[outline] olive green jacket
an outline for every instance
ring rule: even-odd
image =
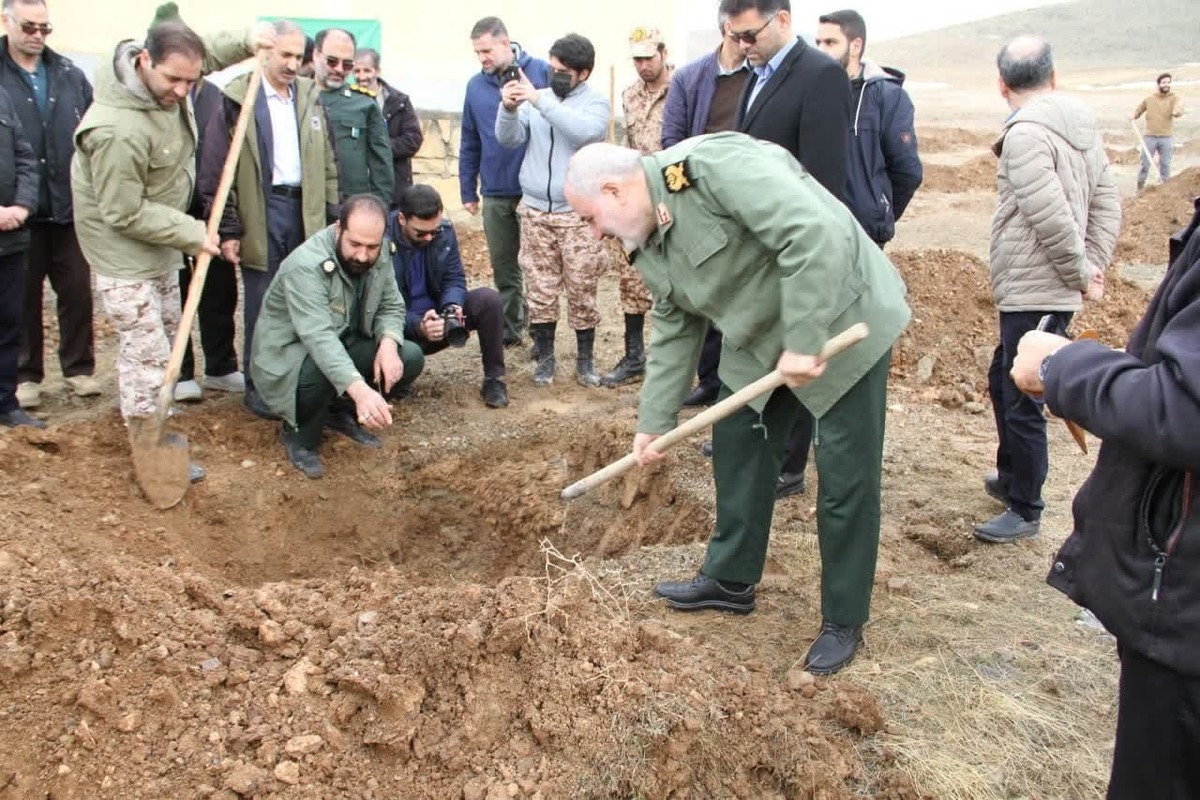
[[[642,160],[659,225],[633,259],[654,297],[649,355],[641,398],[638,431],[660,434],[675,426],[679,407],[690,386],[709,319],[724,335],[719,372],[723,382],[735,391],[772,371],[784,350],[817,355],[830,337],[861,321],[870,325],[869,338],[830,361],[823,376],[794,393],[815,416],[821,417],[889,350],[910,319],[902,277],[840,201],[831,195],[784,149],[739,133],[727,132],[692,138]],[[768,399],[761,397],[750,405],[760,412]]]
[[[205,223],[186,214],[195,188],[196,123],[190,98],[174,107],[162,107],[150,94],[136,71],[136,58],[143,45],[126,40],[117,46],[112,59],[98,66],[94,102],[85,113],[75,133],[76,148],[71,169],[75,227],[82,250],[94,272],[110,277],[138,280],[155,278],[179,270],[180,252],[196,253],[205,240]],[[218,70],[252,55],[245,33],[225,33],[206,40],[208,55],[204,71]]]
[[[255,330],[250,370],[255,386],[265,403],[294,426],[296,422],[296,394],[301,366],[309,355],[340,395],[356,380],[371,382],[372,376],[360,376],[341,339],[354,322],[350,318],[354,302],[354,286],[337,262],[335,226],[330,226],[316,234],[285,258],[267,291]],[[406,306],[398,289],[392,266],[390,246],[386,241],[373,267],[366,273],[359,335],[377,340],[392,338],[402,348]]]
[[[261,88],[256,102],[262,105],[250,117],[220,229],[221,241],[239,240],[242,268],[266,271],[268,267],[267,193],[270,189],[272,165],[263,163],[271,154],[260,140],[260,118],[270,123],[264,94]],[[320,92],[312,80],[298,76],[293,85],[302,166],[301,203],[305,238],[315,236],[334,218],[340,201],[338,187],[338,165],[329,134],[325,111],[319,101]],[[224,89],[223,113],[214,114],[206,133],[202,162],[201,191],[207,207],[211,207],[237,118],[245,98],[250,75],[234,78]]]
[[[322,91],[319,100],[326,110],[336,149],[341,189],[345,196],[363,193],[373,193],[387,205],[392,202],[395,179],[391,143],[383,113],[375,99],[375,93],[355,85],[347,85],[340,88]]]

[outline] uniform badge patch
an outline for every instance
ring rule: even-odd
[[[321,124],[319,116],[314,115],[311,119],[311,125],[314,130],[321,130]]]
[[[656,209],[656,214],[658,223],[661,227],[670,224],[672,218],[665,204],[659,203]]]
[[[662,168],[662,175],[668,192],[673,194],[681,192],[693,186],[694,178],[690,175],[689,162],[685,159]]]
[[[331,260],[327,260],[323,262],[322,267],[323,271],[327,274],[331,274],[335,271],[336,267],[335,263]]]
[[[910,144],[912,140],[912,133],[908,131],[901,132],[900,138],[903,144],[906,145]]]

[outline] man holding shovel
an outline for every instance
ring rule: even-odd
[[[163,382],[171,346],[181,314],[177,272],[180,252],[218,254],[217,241],[207,238],[204,222],[187,215],[195,181],[196,130],[189,92],[201,74],[228,66],[274,44],[274,34],[269,28],[257,27],[251,36],[224,33],[207,43],[180,21],[171,19],[152,25],[143,44],[130,40],[119,43],[112,58],[102,63],[98,71],[95,99],[76,131],[72,181],[76,228],[81,247],[96,276],[96,289],[119,334],[118,365],[121,413],[134,436],[148,419],[155,417],[157,395]],[[188,477],[198,481],[205,473],[193,464]]]
[[[778,368],[790,383],[716,423],[712,434],[718,518],[704,565],[693,581],[660,583],[654,591],[677,610],[716,609],[748,614],[755,606],[755,585],[762,575],[775,497],[776,479],[792,427],[803,406],[817,418],[816,461],[820,480],[817,519],[822,561],[822,630],[806,656],[806,668],[821,675],[838,671],[854,658],[868,614],[879,538],[881,469],[887,377],[892,347],[910,318],[901,276],[836,197],[827,192],[784,148],[737,133],[700,136],[650,156],[603,143],[583,148],[571,162],[566,179],[566,199],[596,235],[620,236],[654,297],[651,342],[633,451],[644,465],[662,456],[645,448],[673,426],[689,386],[709,321],[725,333],[720,368],[724,397]],[[868,324],[870,335],[853,349],[826,364],[816,355],[831,337],[862,321]]]

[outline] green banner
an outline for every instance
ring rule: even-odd
[[[286,19],[301,28],[307,36],[314,37],[320,31],[327,28],[339,28],[347,31],[355,37],[358,48],[371,48],[381,52],[381,24],[379,20],[369,19],[305,18],[269,16],[262,16],[257,20],[272,22],[282,19]]]

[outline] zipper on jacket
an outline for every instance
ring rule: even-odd
[[[1161,594],[1163,578],[1167,562],[1177,546],[1190,511],[1192,474],[1189,470],[1185,476],[1183,488],[1182,509],[1182,514],[1179,522],[1167,540],[1165,550],[1159,547],[1151,534],[1148,538],[1150,545],[1155,554],[1154,569],[1151,598],[1152,602],[1157,602]]]
[[[554,140],[554,129],[550,126],[550,143],[548,159],[547,201],[548,205],[548,212],[553,214],[553,203],[551,191],[553,176],[553,157],[555,141]]]

